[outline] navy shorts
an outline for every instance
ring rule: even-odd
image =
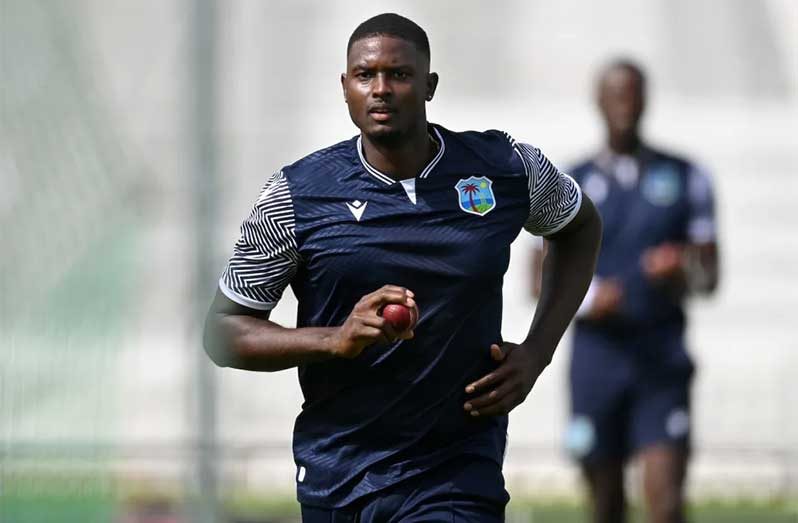
[[[346,508],[326,509],[302,505],[302,523],[414,523],[418,522],[433,523],[476,522],[485,523],[504,522],[504,509],[510,498],[504,487],[504,480],[500,466],[491,460],[477,456],[461,456],[429,471],[413,477],[359,500]]]
[[[585,463],[600,461],[608,458],[625,460],[644,448],[659,444],[689,450],[690,434],[690,388],[694,369],[681,343],[681,338],[653,340],[649,337],[621,341],[578,330],[575,333],[570,379],[571,417],[565,438],[566,449],[574,458]]]

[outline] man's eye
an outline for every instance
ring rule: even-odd
[[[373,74],[370,72],[360,72],[356,74],[356,77],[360,79],[369,79],[373,77]]]
[[[395,72],[394,73],[394,77],[397,79],[404,80],[408,78],[409,76],[409,74],[405,72],[399,71]]]

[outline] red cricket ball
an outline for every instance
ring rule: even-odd
[[[382,315],[398,334],[409,329],[413,326],[413,321],[411,309],[403,305],[397,304],[387,304],[382,311]]]

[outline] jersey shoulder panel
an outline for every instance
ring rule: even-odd
[[[508,133],[497,130],[452,132],[439,127],[446,140],[457,143],[490,165],[500,170],[523,173],[523,165],[514,152],[515,141]]]
[[[348,173],[359,168],[359,164],[356,152],[356,138],[352,138],[316,151],[283,168],[284,173],[294,195],[296,196],[302,193],[305,188],[321,183],[329,183],[333,177],[337,178],[343,173]]]

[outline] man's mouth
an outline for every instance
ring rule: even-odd
[[[386,121],[393,117],[392,116],[396,112],[394,108],[387,106],[381,106],[377,107],[373,107],[368,110],[369,115],[375,120],[380,121]]]

